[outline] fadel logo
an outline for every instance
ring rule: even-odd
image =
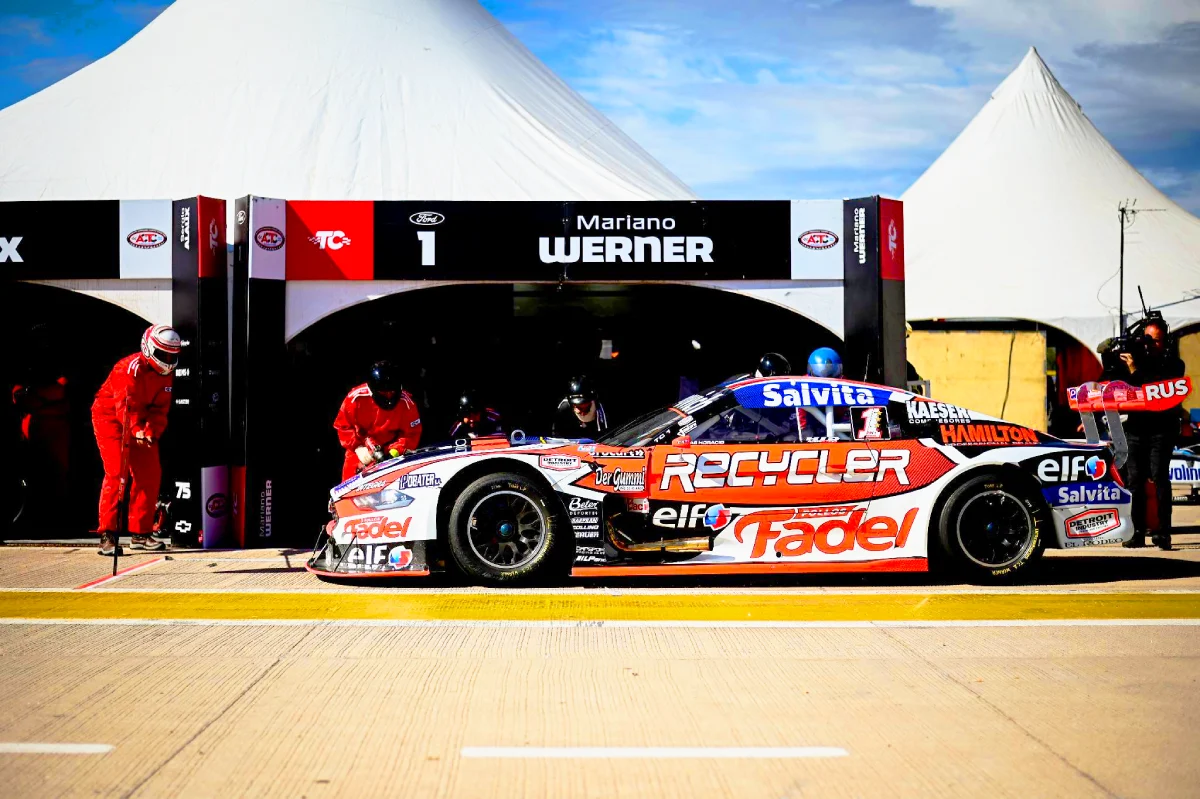
[[[1097,456],[1093,456],[1086,461],[1085,468],[1087,476],[1094,480],[1098,480],[1104,477],[1107,473],[1107,465],[1105,461]]]
[[[284,234],[277,228],[269,226],[265,226],[257,230],[254,237],[257,245],[262,249],[270,251],[279,250],[284,245],[285,239]]]
[[[918,512],[918,508],[910,508],[900,520],[887,516],[877,516],[863,519],[867,512],[863,509],[856,509],[845,518],[834,518],[819,524],[802,521],[805,508],[758,511],[741,517],[734,526],[734,537],[740,543],[751,540],[748,534],[753,533],[753,542],[749,559],[802,557],[817,552],[833,556],[855,549],[877,552],[904,547]],[[768,556],[768,545],[773,550]]]
[[[311,242],[318,245],[319,249],[324,250],[338,250],[351,244],[351,239],[341,230],[333,231],[317,231],[314,236],[308,238]]]
[[[0,237],[0,263],[10,261],[16,263],[23,263],[23,259],[18,252],[17,249],[24,237],[19,236],[8,238]]]
[[[412,214],[409,218],[413,224],[424,226],[430,226],[437,225],[445,220],[444,215],[436,212],[420,212]]]
[[[167,240],[166,234],[158,230],[147,228],[132,231],[127,237],[127,242],[132,246],[139,249],[152,249],[163,245]]]
[[[839,239],[835,233],[827,230],[816,229],[804,232],[798,238],[798,242],[805,248],[816,250],[825,250],[833,247],[838,243]]]
[[[344,532],[349,534],[353,540],[360,540],[384,538],[404,538],[407,534],[411,521],[411,517],[405,518],[402,522],[390,521],[385,517],[368,517],[370,518],[354,519],[347,522],[344,528]]]

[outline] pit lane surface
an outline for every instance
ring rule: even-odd
[[[1186,535],[1178,552],[1103,550],[1050,556],[1036,583],[1004,589],[943,584],[926,587],[913,577],[707,581],[698,586],[645,580],[492,591],[445,583],[368,588],[320,583],[302,570],[303,553],[181,553],[125,558],[119,579],[92,550],[0,548],[0,676],[9,696],[0,719],[0,762],[9,796],[739,796],[1189,796],[1200,786],[1200,763],[1191,753],[1200,722],[1200,535]],[[1177,508],[1179,522],[1200,521],[1200,513]]]

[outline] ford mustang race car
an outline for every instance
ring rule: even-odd
[[[839,379],[770,377],[737,379],[638,418],[594,441],[486,437],[426,449],[380,464],[332,489],[331,513],[307,567],[318,575],[336,577],[392,577],[422,575],[451,564],[484,583],[504,583],[562,568],[575,576],[927,571],[933,562],[979,578],[1000,578],[1026,569],[1046,547],[1075,548],[1122,542],[1132,537],[1131,500],[1115,469],[1125,454],[1120,412],[1177,406],[1191,388],[1187,379],[1135,388],[1122,383],[1089,384],[1070,391],[1071,403],[1081,413],[1089,443],[1072,444],[1028,428],[894,388]],[[1113,443],[1101,444],[1100,413]]]

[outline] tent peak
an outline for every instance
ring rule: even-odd
[[[1000,84],[992,94],[992,100],[1002,102],[1040,94],[1049,95],[1055,100],[1064,103],[1081,112],[1082,108],[1058,81],[1034,46],[1031,46],[1020,63]]]

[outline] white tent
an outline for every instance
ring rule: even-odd
[[[1028,319],[1061,328],[1091,347],[1116,332],[1120,235],[1119,203],[1135,200],[1139,212],[1126,232],[1125,271],[1125,313],[1138,308],[1137,286],[1142,286],[1148,306],[1165,305],[1200,293],[1200,220],[1171,201],[1132,167],[1102,136],[1032,48],[1016,70],[1000,84],[991,99],[950,146],[905,194],[907,313],[909,319]],[[1176,325],[1200,321],[1199,300],[1165,308],[1163,313]]]
[[[474,0],[178,0],[146,28],[113,53],[35,95],[0,112],[0,200],[179,198],[199,194],[230,199],[251,193],[293,199],[592,200],[690,199],[689,189],[558,78]]]

